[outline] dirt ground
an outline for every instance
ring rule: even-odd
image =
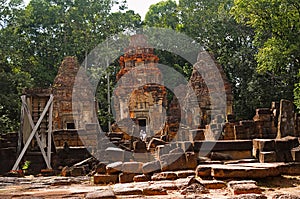
[[[14,185],[10,179],[8,183],[2,180],[0,184],[0,198],[3,199],[25,199],[32,199],[30,198],[39,199],[52,199],[65,198],[74,199],[85,198],[87,194],[92,192],[111,189],[114,188],[114,185],[100,186],[91,184],[89,177],[73,180],[60,178],[54,182],[51,177],[42,179],[31,177],[27,177]],[[278,177],[273,177],[257,180],[257,185],[263,190],[262,195],[266,196],[269,199],[274,199],[278,198],[291,199],[300,198],[300,176],[280,176]],[[200,194],[190,193],[186,195],[181,194],[180,190],[168,190],[166,195],[143,196],[139,195],[117,195],[116,198],[209,198],[214,199],[244,198],[246,199],[259,198],[259,196],[247,195],[249,196],[234,196],[227,187],[222,189],[209,189],[209,193],[205,194]],[[133,187],[137,185],[137,183],[127,183],[128,187]],[[230,181],[229,179],[224,182]]]

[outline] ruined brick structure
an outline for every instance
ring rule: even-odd
[[[207,124],[215,118],[211,118],[211,113],[212,109],[210,95],[213,95],[216,90],[208,89],[206,83],[195,67],[189,81],[189,85],[195,94],[196,98],[196,102],[191,102],[190,94],[186,90],[185,86],[181,85],[174,89],[185,96],[174,96],[173,100],[168,105],[166,100],[167,90],[163,85],[163,78],[160,70],[157,66],[159,59],[153,52],[154,50],[147,44],[146,37],[142,35],[135,35],[131,37],[129,47],[125,49],[125,53],[119,60],[121,68],[117,75],[118,85],[115,90],[114,109],[116,112],[115,119],[122,132],[130,134],[134,133],[138,135],[139,130],[144,127],[148,135],[167,135],[169,140],[180,137],[188,137],[190,136],[177,135],[179,128],[179,123],[186,124],[191,130],[196,129],[205,129]],[[220,123],[225,121],[225,114],[233,114],[232,113],[233,97],[231,87],[221,66],[212,60],[211,56],[206,53],[201,53],[197,60],[202,63],[215,64],[224,82],[224,89],[226,93],[226,113],[224,111],[223,119]],[[217,71],[206,71],[207,78],[218,81],[218,76],[215,75]],[[131,118],[138,128],[136,129],[134,125],[122,126],[122,121]],[[196,109],[191,109],[189,106],[185,107],[178,101],[178,97],[186,104],[195,104]],[[166,107],[167,113],[162,112]],[[182,88],[182,92],[178,91]],[[187,134],[190,132],[182,132]],[[219,129],[221,132],[221,125]]]
[[[87,78],[82,72],[78,74],[80,66],[76,57],[66,57],[63,61],[60,67],[57,75],[52,86],[52,90],[54,97],[53,125],[54,130],[69,129],[85,129],[84,123],[96,123],[96,116],[95,112],[92,108],[95,103],[93,93]],[[83,93],[79,96],[79,99],[72,99],[73,91],[79,91],[76,93]],[[80,105],[75,107],[80,109],[77,110],[72,107],[72,103],[78,103],[80,101]]]
[[[163,107],[166,106],[166,88],[162,84],[162,75],[157,66],[159,58],[153,53],[154,49],[147,44],[146,39],[143,35],[136,35],[131,37],[129,47],[125,49],[125,53],[119,60],[121,68],[117,75],[118,85],[114,92],[116,99],[114,99],[114,109],[116,112],[115,119],[121,129],[129,134],[133,132],[134,136],[139,134],[140,130],[144,130],[148,136],[152,135],[162,127],[164,123]],[[130,127],[120,125],[120,121],[131,118],[134,124]],[[156,125],[161,123],[162,125]]]

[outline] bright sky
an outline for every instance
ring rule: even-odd
[[[164,0],[127,0],[128,9],[133,10],[141,15],[143,21],[147,12],[150,6],[150,5],[155,4]],[[27,3],[31,0],[24,0],[25,3]]]
[[[135,11],[135,12],[140,14],[142,18],[142,20],[143,20],[150,6],[150,5],[155,4],[163,0],[127,0],[128,8],[129,9]]]

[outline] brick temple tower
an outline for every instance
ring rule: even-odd
[[[117,75],[117,87],[114,92],[115,96],[114,102],[115,118],[120,128],[125,132],[134,134],[139,132],[140,130],[144,130],[148,136],[153,134],[163,128],[165,119],[164,108],[167,104],[166,96],[167,92],[162,82],[162,74],[157,66],[159,59],[154,53],[154,49],[147,44],[145,35],[138,34],[131,37],[129,47],[125,49],[124,55],[120,57],[119,61],[121,68]],[[122,121],[126,120],[130,119],[134,123],[134,127],[122,126]]]

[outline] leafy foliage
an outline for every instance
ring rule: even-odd
[[[92,49],[108,37],[122,31],[138,27],[141,25],[141,21],[140,16],[132,11],[125,11],[126,7],[126,1],[119,2],[112,0],[40,0],[31,0],[29,4],[25,7],[21,0],[1,0],[0,9],[0,66],[1,88],[0,111],[1,115],[0,120],[0,126],[1,132],[5,132],[17,129],[19,119],[20,101],[20,96],[23,88],[28,87],[50,87],[57,73],[58,67],[64,56],[74,56],[78,57],[79,62],[83,62],[85,58]],[[111,9],[114,4],[119,4],[120,12],[112,13]],[[104,81],[103,87],[107,87]]]
[[[235,5],[232,10],[236,20],[251,27],[255,30],[254,44],[258,47],[258,53],[256,54],[257,66],[257,70],[261,73],[270,74],[275,82],[280,85],[284,98],[293,100],[293,91],[294,89],[295,102],[300,109],[299,92],[299,74],[297,78],[300,67],[299,63],[300,57],[300,7],[299,1],[295,0],[234,0]]]

